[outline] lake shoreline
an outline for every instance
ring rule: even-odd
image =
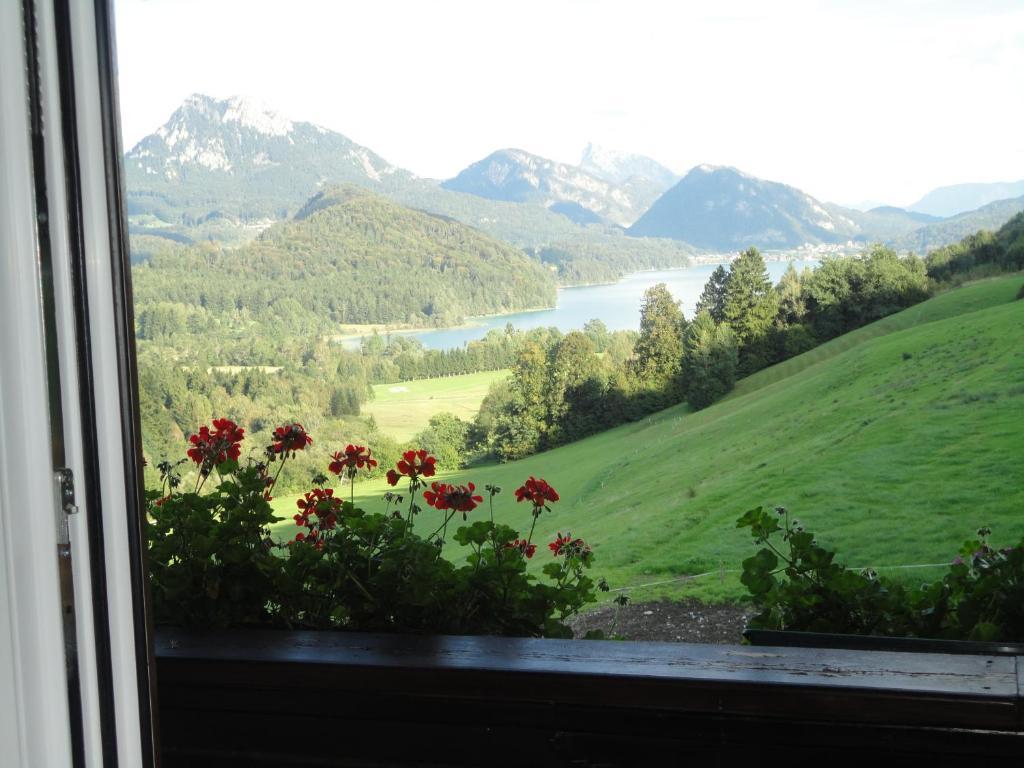
[[[467,343],[482,338],[492,330],[501,330],[509,324],[519,330],[525,331],[540,327],[555,327],[564,332],[581,329],[589,320],[600,319],[609,330],[636,330],[639,325],[639,313],[645,288],[659,282],[665,282],[687,314],[691,314],[703,288],[713,269],[726,261],[711,261],[687,266],[633,271],[613,282],[559,287],[555,306],[468,317],[459,325],[430,327],[400,326],[376,330],[382,336],[394,334],[417,338],[426,349],[447,349],[464,348]],[[788,263],[793,262],[800,268],[818,263],[818,259],[779,258],[765,261],[773,283],[778,281]],[[372,331],[331,337],[338,343],[357,349],[360,340],[371,335]]]

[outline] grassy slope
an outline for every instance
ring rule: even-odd
[[[374,399],[363,406],[364,415],[373,415],[379,428],[383,433],[400,441],[408,440],[427,427],[430,417],[442,412],[450,412],[466,420],[471,420],[477,413],[484,398],[493,382],[506,378],[509,374],[509,370],[498,370],[462,375],[378,385],[374,385]]]
[[[546,541],[559,529],[585,536],[599,554],[597,571],[616,586],[632,586],[723,568],[724,574],[633,591],[634,597],[687,593],[714,599],[743,594],[733,571],[753,551],[747,534],[733,528],[738,514],[757,504],[784,504],[852,565],[884,565],[947,562],[957,545],[983,523],[994,527],[997,543],[1024,535],[1022,460],[1024,450],[1024,301],[1011,302],[1022,280],[1017,276],[965,286],[745,380],[731,397],[697,414],[680,405],[640,421],[516,463],[466,470],[458,478],[504,486],[497,517],[523,529],[529,524],[525,509],[512,502],[511,491],[530,473],[547,478],[563,496],[554,513],[541,519],[536,540]],[[384,486],[366,485],[360,491],[372,509]],[[926,579],[928,569],[910,572]],[[546,562],[544,551],[534,561]]]

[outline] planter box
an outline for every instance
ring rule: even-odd
[[[748,629],[742,634],[751,645],[762,646],[843,649],[873,651],[898,651],[931,653],[1012,656],[1024,656],[1024,642],[989,642],[923,638],[877,636],[791,631]]]

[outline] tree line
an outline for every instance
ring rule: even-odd
[[[509,461],[571,441],[685,401],[696,411],[711,404],[732,390],[736,379],[810,350],[820,344],[920,302],[940,290],[963,281],[1024,268],[1024,213],[1017,214],[995,233],[982,231],[932,252],[924,259],[875,244],[858,256],[825,258],[817,268],[798,272],[791,262],[776,286],[772,284],[762,254],[755,248],[746,249],[726,267],[719,264],[705,285],[692,320],[688,320],[663,283],[647,290],[641,308],[641,329],[632,351],[605,358],[580,334],[572,333],[521,349],[509,381],[493,388],[468,435],[472,449]]]

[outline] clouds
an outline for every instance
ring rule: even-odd
[[[164,0],[129,0],[116,3],[123,123],[127,145],[161,124],[184,97],[195,91],[221,96],[238,93],[257,96],[293,119],[312,120],[339,131],[423,176],[447,177],[498,147],[512,146],[573,163],[587,140],[649,155],[681,171],[701,162],[732,164],[754,174],[800,186],[819,197],[841,201],[872,197],[902,204],[939,184],[1024,178],[1024,99],[1024,11],[1018,3],[792,3],[534,2],[381,2],[367,3]]]

